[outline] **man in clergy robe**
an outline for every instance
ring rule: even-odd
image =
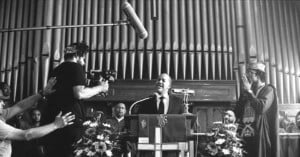
[[[171,77],[167,74],[166,73],[162,73],[158,78],[155,85],[156,89],[156,92],[148,97],[133,103],[131,110],[131,114],[182,114],[184,113],[184,109],[183,100],[181,98],[171,94],[170,92],[172,81]],[[168,131],[173,131],[168,133],[171,135],[175,135],[170,139],[170,138],[167,140],[172,141],[176,141],[176,129],[178,127],[185,127],[184,125],[180,125],[183,123],[178,123],[180,126],[172,126],[175,128]],[[171,157],[178,156],[178,152],[174,151],[163,151],[162,157]],[[142,157],[153,157],[154,155],[154,151],[141,151],[143,152],[139,152],[139,156]],[[177,136],[181,136],[183,135],[179,135]]]
[[[106,119],[106,123],[110,124],[112,128],[114,134],[118,134],[119,135],[120,143],[120,150],[113,150],[113,155],[116,157],[127,156],[128,151],[127,147],[131,147],[127,145],[127,141],[123,138],[123,136],[125,132],[125,123],[124,116],[125,116],[127,111],[124,103],[118,103],[114,105],[112,109],[113,113],[112,117]]]
[[[242,77],[243,90],[240,97],[236,107],[235,112],[239,125],[238,129],[238,133],[245,141],[245,151],[247,152],[246,157],[276,157],[280,154],[278,148],[278,106],[277,102],[276,89],[271,85],[265,83],[265,65],[260,62],[249,64],[247,71],[247,76],[245,73]]]
[[[170,94],[170,90],[172,82],[171,78],[168,74],[164,73],[158,77],[158,78],[155,85],[156,89],[156,92],[148,97],[138,101],[133,104],[131,108],[131,114],[180,114],[184,113],[184,107],[182,98],[180,98],[174,95]]]

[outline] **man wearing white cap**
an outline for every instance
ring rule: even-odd
[[[260,62],[249,64],[247,71],[247,76],[245,73],[242,77],[242,82],[243,90],[240,97],[235,110],[236,117],[239,124],[238,133],[245,141],[245,149],[247,152],[246,157],[275,157],[279,155],[278,144],[278,107],[277,102],[276,89],[271,85],[265,83],[265,65]]]

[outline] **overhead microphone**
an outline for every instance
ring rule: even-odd
[[[134,28],[136,30],[139,37],[139,38],[144,39],[148,37],[148,33],[144,26],[143,25],[139,18],[135,12],[133,8],[130,4],[131,3],[125,2],[122,5],[122,9],[126,15],[130,23]]]

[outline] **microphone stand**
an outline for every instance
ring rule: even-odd
[[[189,106],[190,104],[188,102],[189,96],[189,92],[188,94],[187,90],[184,90],[183,94],[184,96],[183,100],[184,106],[184,113],[182,114],[192,114],[187,110],[189,110]]]
[[[194,96],[195,92],[196,91],[188,89],[184,89],[179,93],[183,94],[184,97],[183,98],[184,111],[183,114],[188,115],[192,114],[188,111],[189,109],[190,104],[189,103],[189,96],[193,94]]]
[[[129,23],[129,21],[127,20],[122,20],[114,23],[106,24],[91,24],[75,25],[68,25],[52,26],[45,26],[35,27],[19,28],[8,28],[0,29],[0,33],[8,32],[23,31],[38,30],[42,30],[57,29],[72,28],[89,27],[100,27],[113,26],[128,25]]]

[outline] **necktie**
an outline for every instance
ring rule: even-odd
[[[160,97],[160,101],[158,111],[159,114],[164,114],[164,102],[163,104],[164,97]]]

